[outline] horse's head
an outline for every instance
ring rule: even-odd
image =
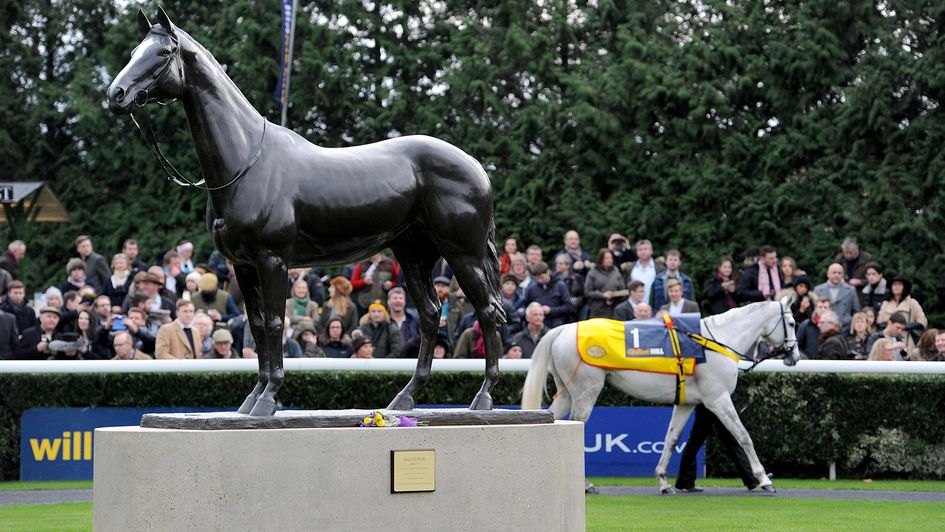
[[[184,78],[180,44],[177,31],[162,8],[159,7],[157,24],[152,25],[144,13],[139,10],[138,17],[138,26],[144,37],[140,44],[133,50],[130,61],[121,71],[109,87],[107,95],[110,110],[117,114],[123,114],[131,110],[134,105],[140,107],[151,102],[161,102],[179,97],[184,89]]]
[[[796,323],[790,308],[790,299],[786,297],[769,306],[773,310],[767,322],[767,331],[762,337],[775,347],[771,355],[773,357],[784,355],[785,364],[794,365],[800,356],[795,330]]]

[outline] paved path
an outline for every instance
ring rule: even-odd
[[[945,492],[926,492],[875,490],[793,489],[781,489],[775,494],[755,490],[750,492],[742,488],[708,487],[701,493],[679,493],[675,495],[661,495],[656,487],[603,486],[599,486],[600,494],[604,496],[626,495],[664,497],[771,497],[796,499],[845,500],[874,500],[916,502],[945,502]],[[64,490],[44,490],[0,491],[0,505],[21,504],[42,504],[84,502],[91,502],[93,494],[92,489],[68,489]]]
[[[21,504],[48,504],[57,503],[92,502],[93,493],[93,489],[63,489],[61,490],[34,490],[12,491],[0,491],[0,505]]]
[[[920,502],[945,502],[945,492],[928,492],[906,491],[874,490],[807,489],[778,489],[777,493],[772,494],[758,490],[748,491],[742,488],[707,487],[703,493],[689,493],[681,492],[675,495],[662,495],[656,487],[602,486],[598,486],[601,495],[621,495],[683,497],[769,497],[797,499],[848,500],[874,500]]]

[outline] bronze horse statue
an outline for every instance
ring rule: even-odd
[[[139,10],[138,23],[143,39],[106,93],[110,110],[121,115],[149,103],[179,100],[183,103],[204,180],[189,184],[208,191],[207,224],[215,245],[232,262],[245,299],[251,331],[258,344],[259,380],[238,411],[255,416],[275,415],[275,397],[284,379],[282,344],[288,267],[347,263],[389,247],[401,265],[408,293],[417,306],[420,320],[421,343],[416,370],[406,386],[387,408],[407,411],[415,407],[414,393],[429,380],[434,342],[439,326],[440,306],[432,282],[433,265],[442,256],[449,262],[461,288],[475,309],[485,339],[486,367],[484,382],[469,409],[492,409],[491,391],[498,378],[499,338],[495,331],[506,320],[498,291],[498,264],[490,180],[480,164],[457,147],[428,136],[406,136],[362,146],[329,149],[313,145],[293,131],[268,122],[253,107],[211,54],[192,37],[174,25],[160,7],[155,25]]]

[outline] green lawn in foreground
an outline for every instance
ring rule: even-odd
[[[92,530],[92,503],[69,503],[67,504],[59,504],[11,505],[0,506],[0,531],[15,531],[19,532],[34,531],[65,531]]]
[[[831,530],[941,530],[945,514],[945,505],[936,503],[845,500],[841,501],[824,501],[805,499],[783,499],[776,496],[753,496],[748,494],[744,497],[679,496],[652,497],[645,496],[586,496],[586,522],[588,531],[661,530]],[[50,504],[0,506],[0,531],[92,530],[92,504],[88,503]]]
[[[92,489],[92,481],[81,481],[22,481],[0,482],[0,491],[62,489]]]
[[[787,479],[773,478],[772,482],[776,488],[795,489],[826,489],[864,490],[915,491],[945,491],[945,481],[879,480],[868,482],[861,480],[844,480],[830,481],[823,479]],[[637,486],[658,488],[658,482],[655,477],[640,477],[636,478],[620,477],[591,477],[587,480],[596,485],[603,486]],[[706,478],[697,480],[697,485],[709,487],[744,487],[739,479],[731,478]],[[671,483],[675,480],[670,478]]]
[[[746,496],[742,498],[734,497],[668,496],[664,497],[624,496],[587,496],[586,501],[587,531],[664,530],[707,531],[714,530],[827,530],[831,531],[848,530],[941,530],[945,512],[945,505],[937,503],[871,501],[850,500],[838,501],[825,501],[805,499],[780,499],[774,496]]]

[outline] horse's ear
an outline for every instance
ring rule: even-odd
[[[795,297],[791,294],[787,294],[789,295],[786,295],[780,299],[780,303],[781,303],[783,308],[788,308],[794,303]]]
[[[139,9],[138,16],[137,18],[139,30],[142,34],[142,36],[146,36],[150,32],[152,25],[143,11]]]
[[[168,16],[160,5],[158,8],[157,22],[171,35],[175,35],[175,31],[174,26],[171,22]]]

